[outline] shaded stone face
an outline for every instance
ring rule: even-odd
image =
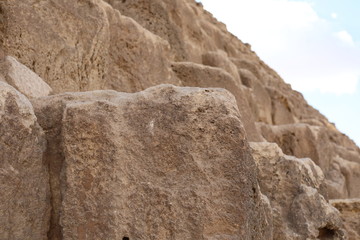
[[[82,1],[62,0],[54,4],[50,1],[13,0],[15,1],[2,1],[0,5],[4,13],[4,18],[12,20],[3,23],[4,34],[0,35],[0,44],[7,54],[14,57],[20,62],[34,71],[51,86],[55,93],[70,91],[84,91],[100,89],[113,89],[126,92],[135,92],[162,83],[168,83],[177,84],[172,79],[169,61],[171,59],[170,48],[167,42],[143,28],[132,19],[124,16],[103,1],[94,1],[90,0]]]
[[[275,143],[250,143],[254,159],[257,165],[259,172],[259,183],[261,192],[269,198],[273,213],[274,239],[325,239],[347,239],[346,231],[343,226],[339,213],[335,208],[331,206],[319,192],[319,190],[324,178],[323,171],[310,159],[299,159],[292,156],[284,155],[281,150]]]
[[[134,94],[127,94],[110,91],[61,95],[40,99],[34,102],[39,121],[50,134],[56,128],[61,129],[61,135],[58,140],[61,150],[50,148],[46,154],[51,169],[60,166],[61,175],[52,176],[53,188],[58,188],[58,199],[54,198],[53,204],[57,221],[51,227],[54,239],[120,239],[126,236],[133,239],[238,239],[243,235],[249,239],[262,239],[261,232],[271,231],[271,227],[261,223],[271,215],[257,187],[255,166],[246,141],[235,100],[227,91],[218,89],[178,88],[166,84]],[[53,141],[50,137],[48,145],[53,146]]]
[[[0,61],[1,61],[5,58],[5,54],[1,46],[0,49]]]
[[[360,194],[357,184],[360,179],[359,168],[360,170],[360,157],[354,148],[345,148],[341,145],[336,143],[331,140],[335,134],[324,127],[301,123],[281,125],[273,125],[257,123],[258,129],[261,131],[262,135],[267,141],[277,143],[285,154],[302,158],[306,157],[310,158],[321,168],[325,175],[325,179],[322,185],[321,193],[326,197],[331,199],[344,198],[354,198]]]
[[[247,135],[247,139],[251,141],[261,141],[261,137],[257,130],[255,125],[254,120],[246,94],[247,90],[241,85],[240,81],[236,79],[226,71],[221,68],[216,67],[206,66],[189,62],[174,62],[171,66],[177,78],[181,81],[182,85],[186,86],[197,87],[211,87],[224,88],[230,92],[235,96],[238,108],[240,113],[241,121],[244,126]]]
[[[37,122],[33,110],[33,108],[29,101],[12,87],[5,83],[0,82],[0,187],[1,191],[0,198],[0,239],[47,239],[47,233],[49,225],[50,201],[50,196],[48,180],[48,172],[42,156],[46,145],[44,134]]]
[[[335,200],[331,200],[330,203],[336,208],[340,211],[342,220],[344,221],[344,225],[349,235],[349,240],[355,240],[360,238],[360,200],[358,199],[339,199]]]
[[[251,50],[251,46],[240,41],[198,3],[192,0],[66,0],[49,1],[19,0],[0,1],[0,63],[0,86],[0,190],[0,226],[0,239],[213,239],[340,239],[344,237],[339,213],[327,203],[327,199],[360,197],[360,149],[314,108],[310,107],[301,94],[293,90]],[[201,89],[196,87],[214,87],[218,89]],[[181,88],[163,83],[194,88]]]
[[[171,50],[176,61],[189,61],[198,63],[202,63],[202,54],[209,51],[220,50],[225,51],[231,56],[239,54],[242,52],[250,52],[247,46],[238,41],[234,41],[234,36],[228,33],[225,25],[219,22],[209,13],[202,8],[202,5],[194,1],[182,0],[155,0],[151,1],[143,0],[129,0],[125,1],[119,0],[105,0],[124,15],[132,18],[148,30],[166,40],[171,46]]]

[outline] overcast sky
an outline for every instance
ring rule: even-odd
[[[205,9],[209,11],[220,21],[225,23],[229,31],[246,43],[250,43],[254,51],[269,65],[273,68],[296,90],[301,91],[309,103],[325,115],[330,121],[335,123],[338,129],[345,133],[360,145],[360,11],[360,0],[220,0],[201,0]]]

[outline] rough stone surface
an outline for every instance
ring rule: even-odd
[[[253,73],[246,69],[239,68],[238,70],[241,78],[242,84],[252,90],[252,94],[249,101],[253,102],[252,103],[252,111],[255,118],[255,121],[260,122],[269,123],[267,124],[272,124],[272,101],[269,93],[266,89]]]
[[[315,109],[308,105],[303,96],[297,92],[251,50],[250,44],[245,44],[228,32],[225,25],[219,22],[198,3],[193,0],[65,0],[51,1],[31,0],[0,1],[0,61],[4,61],[5,56],[12,56],[42,78],[57,94],[72,91],[91,91],[87,93],[70,93],[32,100],[48,143],[44,157],[49,165],[52,209],[48,239],[82,239],[92,237],[100,239],[124,238],[123,233],[138,239],[245,239],[279,239],[287,235],[289,239],[340,238],[342,228],[334,209],[329,207],[324,199],[360,197],[360,148]],[[295,157],[271,155],[271,152],[282,152],[273,145],[258,145],[269,149],[270,154],[260,158],[279,174],[274,176],[272,171],[261,170],[261,186],[280,186],[281,192],[262,195],[256,184],[256,174],[251,171],[253,164],[247,148],[247,141],[277,143],[284,153]],[[183,90],[160,87],[132,95],[111,91],[92,91],[109,89],[124,92],[136,92],[163,83],[181,86],[225,88],[234,95],[234,99],[220,90]],[[237,127],[226,121],[228,114],[224,109],[234,109]],[[234,175],[236,163],[250,171]],[[246,161],[230,160],[238,154],[249,157]],[[291,168],[292,175],[286,175],[280,166]],[[5,71],[0,70],[0,82],[6,82]],[[233,221],[239,223],[238,232],[234,233]],[[176,100],[180,95],[189,97],[180,103]],[[236,129],[241,129],[240,140],[235,138]],[[188,117],[195,116],[198,122],[190,123]],[[19,133],[14,128],[9,131],[15,136]],[[33,159],[36,146],[27,159]],[[17,88],[28,88],[26,84],[18,84]],[[247,203],[253,204],[248,210],[244,210]],[[212,117],[216,123],[206,123]],[[150,179],[150,186],[142,179]],[[155,219],[150,226],[147,219]],[[33,91],[43,92],[38,86]],[[215,162],[219,158],[225,165]],[[151,209],[148,204],[160,207]],[[314,163],[322,169],[323,176]],[[275,166],[269,163],[274,162],[280,163]],[[189,193],[189,187],[196,190]],[[15,228],[19,226],[6,223]]]
[[[169,62],[172,58],[170,51],[170,47],[168,43],[158,36],[141,27],[139,24],[132,19],[121,15],[109,6],[100,6],[105,8],[109,24],[109,33],[110,40],[108,54],[105,58],[109,58],[104,78],[105,85],[102,89],[108,88],[120,91],[131,92],[139,91],[163,83],[170,83],[179,85],[179,82],[173,77]]]
[[[217,51],[219,52],[208,52],[202,55],[202,63],[205,65],[222,68],[230,74],[238,84],[241,84],[241,81],[239,73],[237,68],[235,64],[231,62],[226,53],[222,51]]]
[[[16,0],[12,1],[0,1],[3,16],[2,27],[6,33],[1,35],[0,40],[7,55],[15,56],[19,61],[34,71],[52,87],[55,93],[70,91],[82,91],[100,89],[112,89],[129,92],[142,90],[148,87],[162,83],[177,83],[171,81],[171,72],[168,60],[170,56],[170,50],[167,42],[143,28],[132,19],[124,16],[103,1],[93,0],[78,1],[68,0],[57,1],[55,5],[52,1]]]
[[[279,125],[275,126],[271,125],[258,123],[257,125],[262,135],[267,141],[277,143],[285,154],[295,156],[299,158],[303,158],[307,157],[312,159],[323,171],[325,175],[325,180],[321,192],[328,198],[334,199],[339,198],[352,198],[360,195],[360,189],[357,184],[360,180],[360,163],[359,159],[360,155],[356,152],[356,148],[345,148],[335,142],[340,142],[343,140],[335,140],[340,137],[337,131],[329,131],[328,128],[301,123]]]
[[[360,196],[360,189],[359,185],[360,179],[360,163],[350,161],[337,156],[333,159],[332,165],[331,172],[328,173],[329,177],[328,178],[332,188],[327,187],[333,192],[329,192],[330,198],[334,198],[338,197],[345,198],[354,198]],[[338,183],[342,183],[342,179],[344,179],[344,183],[343,183],[341,188],[338,188]],[[345,194],[339,194],[338,191],[343,191]],[[336,175],[332,176],[333,173],[336,173]]]
[[[20,63],[14,58],[10,56],[6,56],[3,61],[0,61],[0,72],[3,76],[3,81],[5,81],[9,84],[14,87],[23,94],[29,98],[41,97],[48,96],[52,91],[49,85],[42,80],[38,75],[25,66]]]
[[[271,212],[265,197],[261,195],[257,183],[256,168],[247,143],[235,99],[229,92],[219,89],[179,88],[169,85],[161,85],[136,94],[129,94],[105,91],[65,94],[34,100],[39,121],[48,134],[49,147],[45,157],[50,163],[51,180],[53,193],[53,220],[51,228],[51,239],[121,239],[125,236],[133,239],[270,239],[272,230]],[[58,132],[62,133],[54,138]]]
[[[316,137],[320,134],[313,133],[311,125],[299,123],[297,124],[290,124],[278,125],[258,124],[259,127],[263,136],[267,141],[277,143],[285,154],[298,157],[299,158],[303,158],[307,157],[312,159],[315,163],[325,170],[329,170],[329,163],[330,153],[324,151],[320,152],[317,147],[318,144],[328,144],[327,140],[322,142],[321,140]]]
[[[131,17],[141,24],[145,28],[166,40],[170,43],[176,61],[189,61],[198,63],[202,63],[202,54],[212,51],[220,50],[225,52],[230,56],[237,56],[243,53],[251,53],[249,46],[245,45],[234,36],[228,32],[225,25],[219,22],[209,13],[203,9],[201,3],[197,3],[192,0],[129,0],[125,1],[119,0],[105,0],[124,15]]]
[[[360,199],[335,199],[330,201],[331,204],[340,211],[341,215],[342,220],[343,218],[345,228],[348,232],[349,238],[349,240],[356,240],[360,239]]]
[[[5,54],[3,48],[2,50],[2,46],[0,46],[0,61],[3,61],[4,57],[5,59]]]
[[[22,239],[27,240],[40,239],[47,239],[47,233],[49,225],[49,213],[50,208],[49,201],[48,171],[42,157],[45,146],[45,139],[43,131],[38,124],[31,105],[24,95],[20,94],[12,87],[5,83],[0,82],[0,189],[0,239]]]
[[[254,118],[252,114],[248,100],[243,92],[245,91],[244,87],[227,72],[221,68],[218,68],[206,66],[189,62],[177,62],[172,64],[172,68],[175,74],[180,80],[183,86],[202,87],[215,87],[224,88],[231,92],[235,96],[239,110],[241,114],[241,119],[246,131],[248,139],[251,141],[261,141],[262,139],[256,128],[254,122]]]
[[[324,178],[322,171],[311,159],[300,159],[290,156],[284,155],[281,150],[275,143],[250,143],[253,152],[253,156],[258,168],[259,174],[259,183],[261,192],[268,197],[273,210],[274,238],[278,240],[284,239],[346,239],[346,232],[343,228],[339,212],[327,202],[318,190]]]

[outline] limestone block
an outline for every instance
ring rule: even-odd
[[[343,227],[339,212],[327,202],[323,196],[319,194],[318,190],[324,178],[322,171],[314,162],[309,159],[300,159],[290,156],[285,155],[275,143],[262,143],[250,143],[253,152],[253,156],[258,168],[259,174],[259,183],[261,192],[268,197],[273,211],[274,239],[280,240],[284,239],[323,239],[324,235],[333,239],[346,239],[346,232]]]
[[[32,98],[48,96],[52,91],[51,87],[45,82],[35,73],[31,70],[22,64],[17,61],[14,57],[8,56],[0,63],[0,68],[3,76],[3,80],[4,80],[9,84],[15,88],[20,92],[29,98]]]
[[[50,239],[221,239],[270,239],[264,235],[272,232],[271,220],[266,217],[272,215],[258,188],[255,165],[248,146],[235,99],[230,93],[222,89],[178,88],[171,85],[160,85],[135,94],[120,93],[113,91],[98,91],[87,93],[70,93],[52,96],[34,101],[38,118],[42,126],[47,129],[49,145],[46,155],[50,165],[54,212],[50,234]]]
[[[0,239],[11,239],[34,240],[32,239],[46,240],[50,217],[50,197],[47,164],[43,159],[43,154],[46,143],[43,131],[40,127],[34,114],[33,108],[28,99],[6,83],[0,82]]]

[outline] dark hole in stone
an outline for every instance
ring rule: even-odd
[[[122,3],[125,3],[126,1],[127,0],[122,0]]]
[[[324,227],[319,229],[319,233],[318,238],[322,240],[333,239],[335,239],[335,234],[336,236],[335,230],[331,229],[327,227]]]
[[[122,240],[129,240],[129,237],[123,237]]]
[[[252,88],[251,79],[248,78],[244,76],[242,76],[241,79],[242,84],[249,88]]]
[[[4,12],[1,6],[0,7],[0,31],[2,27],[3,28],[2,24],[4,23]]]

